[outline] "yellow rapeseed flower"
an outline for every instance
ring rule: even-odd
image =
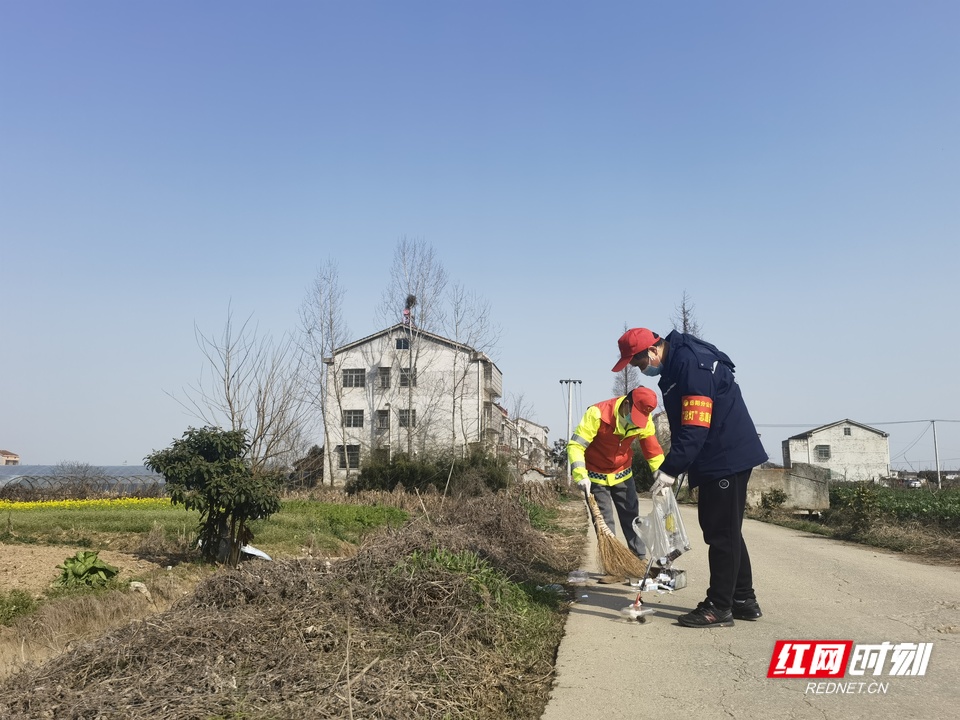
[[[0,500],[0,510],[6,510],[15,509],[19,510],[34,509],[75,509],[98,508],[145,508],[170,506],[170,498],[115,498],[111,499],[54,500],[50,501],[21,501]]]

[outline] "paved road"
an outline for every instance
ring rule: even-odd
[[[672,594],[643,593],[644,604],[657,610],[644,624],[621,619],[620,611],[637,595],[629,586],[601,586],[591,581],[578,588],[557,659],[557,680],[542,720],[577,720],[629,718],[696,718],[700,720],[742,718],[841,720],[857,718],[910,720],[960,718],[960,570],[921,564],[896,555],[748,520],[744,523],[744,535],[751,553],[757,593],[765,617],[755,622],[738,621],[733,628],[693,629],[680,626],[675,619],[703,599],[707,577],[706,547],[700,538],[695,508],[684,506],[681,511],[694,548],[675,563],[687,571],[689,586]],[[768,678],[767,674],[776,640],[853,640],[855,644],[933,643],[925,676],[891,677],[888,661],[882,675],[846,676],[838,681]],[[595,540],[590,544],[582,567],[597,577]],[[839,683],[853,693],[828,693],[828,682]],[[641,500],[641,513],[649,512],[649,500]],[[819,681],[821,693],[807,689]]]

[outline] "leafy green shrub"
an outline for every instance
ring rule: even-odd
[[[280,472],[254,467],[248,457],[249,445],[246,430],[225,431],[212,426],[199,429],[190,428],[167,449],[155,452],[145,458],[145,465],[164,476],[172,503],[200,512],[199,539],[204,560],[238,564],[241,547],[253,537],[248,527],[249,521],[268,517],[280,510],[280,491],[284,478]]]
[[[97,551],[85,551],[78,551],[75,556],[66,558],[63,564],[55,566],[62,571],[60,576],[54,583],[55,587],[70,588],[82,586],[95,588],[104,586],[119,573],[119,569],[99,559]]]
[[[0,592],[0,625],[8,625],[18,617],[30,614],[36,609],[38,603],[31,595],[23,591],[14,589],[6,593]]]
[[[852,483],[841,486],[832,484],[830,491],[830,504],[831,510],[829,516],[833,525],[843,528],[841,534],[852,538],[863,537],[881,518],[881,514],[878,490],[873,484]]]
[[[350,494],[372,490],[392,491],[399,486],[409,491],[416,490],[422,492],[432,489],[461,497],[471,497],[506,488],[509,484],[510,470],[506,460],[477,451],[464,458],[452,458],[448,453],[427,457],[419,456],[412,459],[404,453],[397,454],[391,460],[375,455],[370,458],[356,478],[352,478],[346,483],[345,490]]]
[[[780,510],[787,499],[787,496],[785,492],[777,487],[768,491],[761,492],[761,500],[760,505],[763,510],[771,511]]]

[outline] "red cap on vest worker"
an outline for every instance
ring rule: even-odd
[[[646,387],[637,387],[630,391],[627,397],[631,404],[631,422],[636,426],[640,428],[645,428],[648,422],[649,416],[657,407],[658,401],[656,393],[652,390]]]

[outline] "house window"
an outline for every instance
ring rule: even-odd
[[[363,428],[363,418],[364,410],[344,410],[343,415],[343,423],[344,427],[356,427]]]
[[[339,466],[341,469],[352,468],[359,468],[360,452],[360,445],[339,445],[335,447],[339,458]]]
[[[851,436],[851,428],[847,427],[844,427],[844,436]]]
[[[378,369],[379,387],[382,389],[388,389],[391,385],[391,367],[381,367]]]
[[[396,338],[396,349],[400,349],[409,350],[409,338]]]
[[[365,387],[365,371],[362,369],[345,369],[342,371],[343,387]]]
[[[817,460],[822,461],[829,460],[831,456],[830,447],[829,445],[819,445],[814,448],[816,455]]]
[[[398,411],[398,418],[399,426],[404,428],[409,427],[416,427],[416,410],[406,410],[402,409]]]
[[[389,410],[377,410],[377,429],[383,431],[388,430],[390,426]]]
[[[400,368],[400,381],[399,383],[400,387],[416,387],[417,383],[417,372],[415,367],[413,368]]]

